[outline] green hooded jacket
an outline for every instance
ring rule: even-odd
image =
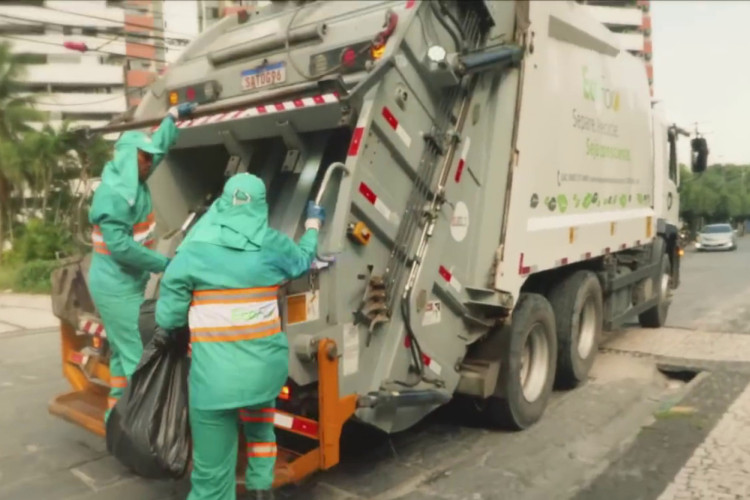
[[[158,273],[164,270],[168,261],[166,257],[151,249],[147,245],[153,238],[154,221],[150,191],[146,183],[138,180],[137,149],[142,150],[153,155],[152,173],[177,139],[179,130],[171,116],[167,116],[151,137],[141,131],[128,131],[123,133],[115,145],[114,157],[104,168],[101,183],[95,192],[88,219],[93,226],[94,251],[89,276],[89,284],[93,293],[112,295],[138,293],[142,294],[150,273]]]
[[[228,180],[222,194],[188,234],[162,278],[156,310],[156,320],[161,329],[172,330],[189,325],[188,319],[195,291],[240,291],[254,288],[273,287],[300,276],[309,270],[317,251],[318,230],[308,229],[297,244],[287,236],[268,227],[268,209],[263,182],[252,174],[238,174]],[[268,402],[276,398],[286,380],[288,372],[288,345],[286,335],[282,332],[260,338],[205,342],[197,340],[193,329],[192,336],[192,359],[190,375],[190,407],[206,410],[237,408]],[[246,323],[247,315],[232,309],[230,329]],[[227,297],[235,294],[223,292]]]

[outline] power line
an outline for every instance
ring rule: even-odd
[[[5,18],[20,20],[26,23],[35,23],[36,26],[51,27],[59,28],[60,27],[67,27],[68,25],[50,22],[36,21],[0,14],[0,17]],[[106,40],[107,42],[99,47],[91,50],[95,51],[116,40],[122,36],[118,34],[113,34],[114,38],[109,38],[93,35],[80,35],[92,38]],[[125,43],[132,45],[137,45],[157,49],[166,48],[157,45],[128,41],[126,39]],[[162,38],[158,38],[159,40],[163,40]]]
[[[85,36],[109,40],[98,35],[112,35],[116,39],[124,35],[144,39],[151,39],[164,42],[181,40],[183,39],[167,38],[156,35],[148,35],[140,33],[131,32],[117,33],[110,33],[97,31],[97,35],[87,35],[82,33],[81,36]],[[4,14],[0,14],[0,17],[23,22],[24,23],[35,23],[35,25],[52,26],[66,28],[71,27],[71,25],[48,21],[40,21]],[[127,42],[151,47],[156,47],[155,45],[143,44],[136,42]]]
[[[118,24],[118,21],[95,15],[75,12],[58,8],[46,6],[40,7],[45,9],[63,13],[75,15],[92,19],[102,20]],[[123,24],[128,26],[142,28],[151,31],[166,33],[168,31],[162,28],[124,21]],[[182,39],[185,41],[190,41],[194,35],[175,31],[169,30],[172,34],[190,37],[189,39]]]
[[[168,64],[168,61],[161,59],[151,58],[132,55],[122,54],[115,52],[106,51],[94,49],[88,49],[87,52],[95,52],[108,55],[133,59],[146,60],[148,61]],[[0,37],[4,38],[32,43],[38,43],[40,44],[67,48],[64,44],[39,40],[35,40],[26,38],[3,34],[1,34]]]

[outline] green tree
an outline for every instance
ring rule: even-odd
[[[29,131],[28,123],[42,117],[33,107],[33,98],[26,96],[22,96],[19,82],[25,72],[25,65],[12,54],[9,43],[0,42],[0,254],[3,247],[7,230],[5,225],[10,216],[11,195],[14,185],[14,180],[18,179],[17,170],[23,166],[19,161],[18,152],[12,152],[12,145],[24,131]]]
[[[681,165],[680,206],[680,212],[683,219],[696,230],[696,223],[700,220],[708,222],[721,222],[725,221],[740,222],[750,217],[750,166],[738,165],[713,165],[701,174],[693,174],[685,167]]]

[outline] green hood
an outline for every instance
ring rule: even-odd
[[[268,206],[266,200],[266,189],[261,179],[249,173],[242,173],[232,177],[226,182],[222,195],[214,202],[206,213],[192,229],[186,237],[182,244],[190,242],[203,242],[230,248],[248,251],[259,251],[268,229]]]
[[[139,182],[138,174],[137,151],[139,149],[154,155],[166,153],[156,146],[148,135],[139,131],[128,131],[123,133],[115,144],[114,159],[107,163],[102,174],[102,182],[125,199],[132,208],[135,203]]]

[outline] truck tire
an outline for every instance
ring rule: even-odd
[[[486,413],[491,425],[520,430],[530,427],[540,419],[546,408],[552,389],[557,358],[556,354],[557,344],[554,315],[552,308],[546,298],[537,294],[522,294],[513,313],[510,331],[503,337],[501,365],[498,383],[505,397],[490,397],[487,402]]]
[[[669,256],[665,252],[662,256],[659,276],[658,281],[659,285],[657,291],[659,300],[658,304],[639,315],[639,323],[642,327],[651,328],[660,328],[665,324],[671,300],[670,283],[671,285],[671,268]]]
[[[574,273],[552,288],[548,297],[555,316],[558,346],[557,367],[555,383],[558,388],[572,388],[586,380],[597,353],[603,326],[603,295],[599,280],[593,272],[582,270]]]

